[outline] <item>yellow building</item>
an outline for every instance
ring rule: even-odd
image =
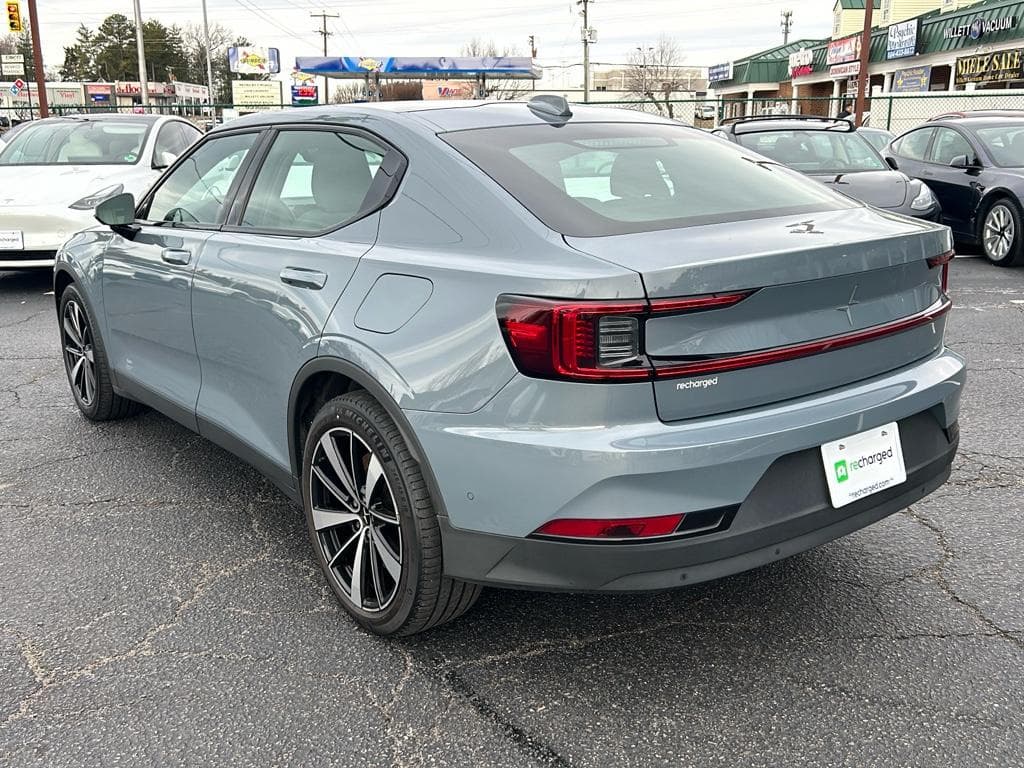
[[[944,13],[966,7],[975,3],[980,0],[881,0],[881,17],[873,19],[873,26],[885,26],[907,20],[935,10],[939,10]]]
[[[865,0],[836,0],[833,10],[833,25],[831,38],[835,39],[847,36],[862,31],[864,23]],[[877,13],[879,6],[879,0],[873,0],[873,11]],[[875,20],[873,15],[873,26],[877,26],[879,22]]]

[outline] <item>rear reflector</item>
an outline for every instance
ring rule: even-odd
[[[674,533],[686,515],[680,514],[640,518],[612,519],[595,519],[567,518],[551,520],[535,531],[533,535],[566,538],[595,539],[631,539],[664,536]]]

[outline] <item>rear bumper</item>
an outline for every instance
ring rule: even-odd
[[[8,251],[0,250],[0,269],[13,269],[53,268],[55,262],[55,250],[49,251]]]
[[[855,384],[771,405],[671,423],[658,420],[649,383],[599,387],[515,378],[484,407],[470,415],[406,410],[407,418],[429,466],[440,500],[445,566],[447,574],[471,581],[548,589],[616,590],[657,589],[735,572],[815,546],[895,512],[943,483],[956,449],[956,423],[967,370],[960,356],[942,349],[924,360]],[[835,511],[828,501],[819,445],[893,421],[900,422],[908,482]],[[687,538],[640,544],[580,544],[529,538],[530,534],[553,518],[623,518],[697,512],[729,508],[734,514],[727,528]]]
[[[908,472],[907,482],[836,510],[831,505],[818,451],[812,448],[777,459],[736,511],[728,528],[715,533],[653,543],[585,544],[489,535],[454,529],[447,519],[442,519],[445,569],[449,576],[498,586],[575,591],[640,591],[666,589],[714,579],[748,570],[804,551],[853,532],[907,507],[941,486],[948,478],[958,443],[958,427],[941,428],[933,413],[925,412],[899,422]]]
[[[43,206],[30,206],[6,207],[0,211],[0,230],[18,230],[22,232],[24,252],[32,254],[44,253],[53,254],[76,232],[94,225],[93,210],[80,210],[50,205]],[[17,252],[0,250],[0,262],[13,261],[18,260]]]

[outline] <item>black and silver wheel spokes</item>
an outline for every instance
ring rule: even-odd
[[[81,306],[76,301],[72,300],[65,305],[62,321],[62,335],[65,360],[71,384],[83,405],[88,406],[92,404],[96,394],[96,379],[93,340],[87,317]]]
[[[402,570],[403,549],[400,522],[393,494],[379,458],[360,437],[347,428],[338,427],[330,430],[321,437],[313,454],[310,487],[313,522],[330,571],[338,581],[347,599],[356,607],[367,612],[378,612],[386,609],[397,593]]]
[[[984,223],[983,240],[986,251],[990,259],[998,261],[1006,257],[1012,248],[1015,236],[1014,221],[1009,209],[1002,204],[994,206],[989,212]]]

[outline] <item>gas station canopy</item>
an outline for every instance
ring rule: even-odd
[[[423,79],[427,78],[450,79],[476,79],[481,78],[538,80],[541,76],[541,69],[534,65],[532,58],[524,56],[474,57],[307,57],[296,57],[296,69],[308,74],[345,79],[362,79],[373,73],[380,78]]]

